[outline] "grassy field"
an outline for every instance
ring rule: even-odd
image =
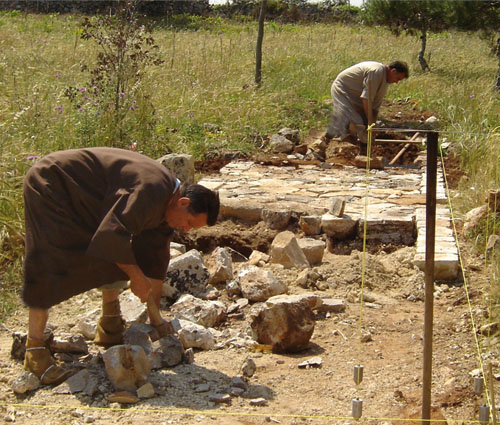
[[[490,45],[476,34],[450,32],[429,36],[427,50],[432,73],[422,73],[417,58],[419,39],[408,36],[396,37],[383,28],[354,25],[284,25],[268,22],[265,29],[263,60],[263,85],[258,89],[253,83],[255,62],[254,57],[257,26],[254,22],[238,23],[212,18],[207,20],[197,19],[189,23],[192,29],[172,28],[165,22],[156,22],[153,35],[160,49],[164,64],[147,68],[142,81],[141,95],[132,101],[138,106],[129,112],[129,125],[121,147],[137,142],[137,149],[155,158],[170,152],[186,152],[201,158],[208,153],[232,149],[251,152],[259,147],[266,136],[284,127],[299,128],[304,134],[311,128],[324,128],[328,118],[327,101],[332,80],[344,68],[362,60],[374,60],[386,63],[395,59],[407,61],[411,69],[410,79],[389,89],[388,98],[406,100],[439,116],[444,137],[457,148],[469,177],[454,200],[458,212],[483,204],[487,189],[500,187],[500,94],[493,87],[498,61],[490,52]],[[81,40],[80,16],[32,15],[12,13],[0,13],[0,123],[2,138],[0,148],[1,186],[0,223],[2,247],[0,276],[3,290],[20,287],[23,224],[21,184],[23,176],[33,159],[55,150],[87,146],[117,145],[103,129],[106,123],[91,105],[84,109],[77,109],[64,94],[68,87],[85,87],[90,77],[80,69],[82,64],[95,64],[97,47],[92,41]],[[2,302],[1,315],[7,315],[13,304],[6,294]],[[499,231],[494,226],[488,233]]]

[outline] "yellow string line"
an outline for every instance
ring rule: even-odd
[[[147,409],[133,408],[96,407],[90,406],[68,406],[42,405],[18,403],[4,403],[0,402],[0,406],[23,408],[51,409],[68,410],[115,411],[135,413],[165,413],[186,415],[219,416],[268,417],[293,418],[316,419],[339,420],[350,420],[354,419],[359,423],[368,421],[419,422],[425,421],[431,423],[479,423],[479,420],[457,419],[432,419],[410,418],[380,417],[362,417],[358,419],[348,416],[318,415],[304,415],[272,413],[266,413],[228,412],[197,410],[176,410],[164,408],[149,408]]]
[[[368,210],[369,187],[370,179],[370,166],[371,154],[372,130],[375,124],[371,124],[368,128],[367,152],[366,171],[366,186],[364,210],[363,237],[362,260],[361,282],[360,299],[359,333],[358,350],[358,365],[361,365],[361,354],[363,319],[363,313],[364,301],[363,297],[365,280],[366,262],[366,238],[367,232]],[[356,387],[360,387],[358,383]]]
[[[488,136],[495,133],[497,131],[497,127],[490,132],[485,133],[481,132],[470,132],[466,131],[446,130],[422,129],[395,128],[385,127],[373,127],[373,131],[388,132],[403,133],[407,132],[408,133],[416,133],[414,132],[424,133],[433,132],[441,134],[450,134],[471,135],[475,135]],[[402,144],[406,140],[401,140]]]
[[[493,217],[496,217],[497,209],[497,195],[495,192],[493,212],[490,207],[489,193],[487,199],[487,208],[486,223],[484,251],[485,265],[486,269],[488,266],[488,261],[489,261],[487,253],[488,239],[488,235],[496,234],[497,219]],[[488,299],[488,314],[490,318],[493,308],[493,297],[491,293]],[[487,343],[488,353],[491,353],[492,348],[491,341],[491,337],[486,338]],[[487,390],[488,386],[487,378],[483,372],[484,386]],[[493,135],[498,134],[500,127],[496,127],[493,131]],[[494,398],[494,393],[491,396],[491,402],[488,401],[488,405],[492,406]],[[492,215],[492,220],[493,222],[491,232],[490,231],[490,216]],[[498,175],[495,175],[493,181],[498,181]],[[491,284],[494,284],[495,279],[492,275]],[[497,172],[499,168],[495,168],[495,172]],[[495,273],[493,269],[492,271],[493,275]],[[491,380],[491,375],[490,377],[488,373],[488,375]],[[492,291],[491,287],[489,291]]]
[[[477,334],[477,329],[473,315],[471,302],[468,288],[467,279],[465,273],[465,269],[461,253],[460,245],[456,228],[453,208],[451,202],[451,200],[444,161],[443,154],[441,147],[439,145],[439,151],[442,169],[443,169],[443,177],[447,196],[454,236],[456,241],[459,261],[462,272],[462,274],[467,302],[472,325],[472,331],[475,341],[480,369],[483,376],[485,394],[488,405],[490,405],[486,379],[479,340]]]

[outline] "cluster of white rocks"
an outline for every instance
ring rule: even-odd
[[[53,390],[58,393],[83,393],[89,396],[107,391],[108,402],[133,403],[156,395],[149,378],[153,371],[194,361],[194,350],[211,350],[226,347],[242,348],[262,344],[277,352],[296,352],[307,348],[315,325],[315,311],[334,313],[345,311],[343,300],[323,299],[317,294],[309,292],[299,295],[287,295],[288,286],[263,267],[269,262],[279,264],[284,268],[294,268],[309,271],[312,264],[320,263],[326,245],[315,240],[298,241],[290,231],[277,234],[269,254],[255,251],[244,265],[240,265],[238,273],[234,271],[231,250],[227,248],[216,248],[205,262],[201,253],[196,250],[187,251],[183,245],[173,243],[171,247],[172,260],[163,287],[163,304],[170,304],[166,313],[172,317],[171,322],[176,333],[159,339],[155,329],[147,323],[147,307],[129,291],[124,291],[120,296],[122,314],[127,324],[123,343],[101,352],[90,342],[95,336],[100,309],[94,309],[81,316],[73,328],[77,333],[54,336],[47,332],[47,344],[58,360],[74,364],[72,356],[76,354],[80,359],[77,373]],[[40,381],[29,372],[23,372],[12,384],[14,392],[21,394],[39,387]],[[217,330],[228,316],[245,319],[246,323],[240,330]],[[12,352],[21,359],[26,335],[15,334]],[[111,387],[102,384],[104,370]],[[81,358],[88,360],[84,368],[81,363]],[[189,270],[184,280],[181,274]],[[222,302],[219,298],[232,301]],[[217,403],[226,400],[212,400]]]

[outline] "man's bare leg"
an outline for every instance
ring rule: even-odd
[[[44,339],[44,333],[48,319],[49,315],[49,310],[47,309],[30,308],[29,311],[28,333],[28,337],[35,341],[39,341],[43,343]]]
[[[359,150],[358,155],[367,156],[367,138],[366,127],[361,125],[357,125],[353,122],[351,122],[348,129],[350,134],[356,139],[355,143],[359,145]]]
[[[153,323],[153,319],[151,318],[151,314],[148,308],[148,312],[150,317],[150,323],[153,324],[158,332],[158,336],[161,338],[175,333],[171,323],[167,321],[163,320],[160,325]],[[158,309],[160,308],[160,304],[162,289],[163,281],[156,279],[150,279],[152,286],[152,292],[153,298]]]
[[[121,289],[102,289],[102,314],[97,326],[96,336],[94,342],[98,345],[106,347],[110,347],[114,345],[118,345],[123,343],[123,333],[125,329],[125,325],[121,315],[119,296]]]
[[[118,298],[120,293],[120,290],[102,290],[102,301],[103,305],[107,303],[114,302],[119,299]]]
[[[44,333],[48,319],[49,313],[47,309],[30,308],[28,320],[28,335],[26,343],[26,349],[24,365],[25,369],[31,372],[39,378],[42,384],[51,385],[56,385],[69,378],[70,372],[56,365],[55,360],[46,346],[44,342]]]
[[[160,303],[162,290],[163,280],[157,279],[150,279],[152,286],[152,294],[156,304],[159,309],[160,307]]]

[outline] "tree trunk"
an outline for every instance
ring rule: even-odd
[[[498,65],[497,78],[495,86],[500,89],[500,33],[499,36],[497,39],[496,54],[498,58]]]
[[[258,27],[258,32],[256,50],[256,62],[255,79],[255,83],[260,87],[261,81],[262,54],[262,45],[264,34],[264,26],[265,16],[266,10],[267,0],[261,0],[261,7],[259,16]]]
[[[424,56],[426,47],[426,31],[422,29],[422,34],[420,38],[421,40],[421,49],[418,56],[418,59],[423,71],[425,72],[426,70],[430,71],[430,68],[427,63]]]

